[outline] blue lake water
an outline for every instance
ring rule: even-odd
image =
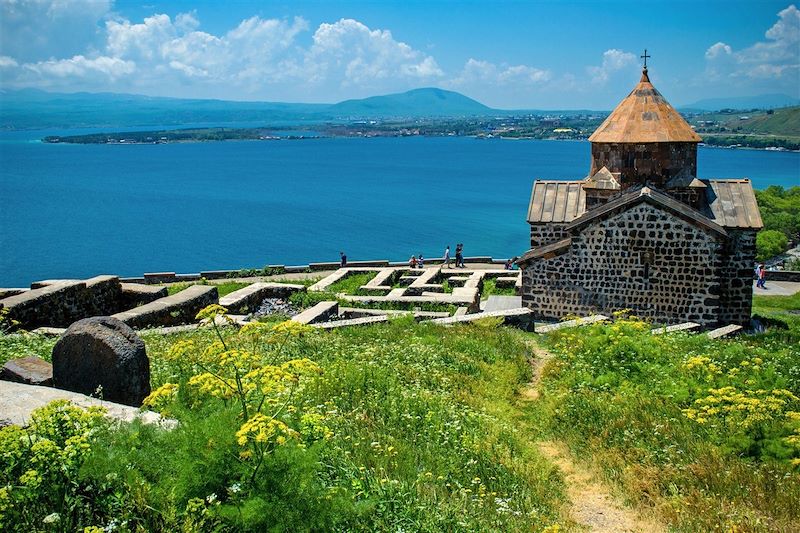
[[[352,259],[404,260],[414,253],[440,257],[446,244],[465,243],[465,255],[490,255],[500,258],[523,253],[528,242],[526,215],[532,182],[535,178],[574,179],[585,177],[589,167],[588,142],[480,140],[469,138],[396,138],[196,143],[153,145],[50,145],[29,141],[50,132],[0,133],[0,286],[24,286],[37,279],[90,276],[105,273],[133,276],[148,271],[197,272],[201,270],[260,267],[267,264],[302,264],[312,261],[336,260],[341,249]],[[756,187],[800,185],[800,153],[699,148],[698,172],[701,177],[750,177]]]

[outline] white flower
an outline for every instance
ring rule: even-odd
[[[232,485],[228,488],[228,491],[232,494],[236,494],[240,492],[241,490],[241,484],[237,482]]]
[[[212,504],[217,500],[217,496],[214,492],[206,497],[206,500],[208,504]]]

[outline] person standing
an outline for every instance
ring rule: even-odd
[[[417,265],[417,259],[413,254],[409,260],[409,266],[411,269],[415,269]]]
[[[450,249],[449,245],[447,245],[444,254],[444,258],[443,262],[446,266],[447,268],[451,268],[450,261]]]
[[[765,263],[760,263],[756,270],[757,279],[758,277],[756,286],[766,290],[765,284],[766,278],[766,272]]]
[[[458,243],[456,249],[456,267],[459,268],[465,268],[463,253],[463,243]]]
[[[422,254],[419,254],[419,257],[417,262],[420,269],[424,268],[424,258]]]
[[[343,251],[340,251],[340,267],[346,267],[347,263],[347,257]]]

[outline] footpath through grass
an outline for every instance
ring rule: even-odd
[[[550,334],[543,341],[555,356],[544,368],[540,401],[532,407],[531,418],[540,421],[543,430],[568,444],[576,458],[600,469],[608,482],[619,487],[632,504],[651,509],[670,527],[678,531],[799,531],[800,523],[800,329],[791,316],[783,315],[791,327],[737,339],[712,341],[700,334],[649,335],[650,325],[634,320],[623,320]],[[758,305],[779,308],[787,301],[761,300]]]

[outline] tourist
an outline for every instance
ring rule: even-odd
[[[341,252],[340,250],[340,267],[346,267],[347,263],[347,257],[342,250]]]
[[[766,264],[762,263],[757,267],[756,271],[757,279],[758,277],[756,286],[766,290],[765,284],[766,279],[766,270],[765,265]]]
[[[505,264],[505,270],[512,270],[513,268],[513,264],[512,259],[508,259]]]
[[[443,262],[446,266],[447,268],[451,268],[450,261],[450,249],[449,245],[447,245],[444,254],[444,258]]]
[[[459,268],[465,268],[464,260],[463,255],[463,243],[458,243],[456,249],[456,267]]]
[[[424,268],[424,259],[422,254],[419,254],[419,257],[417,262],[418,266],[420,269]]]
[[[409,260],[409,267],[412,269],[416,268],[417,264],[417,259],[413,254]]]

